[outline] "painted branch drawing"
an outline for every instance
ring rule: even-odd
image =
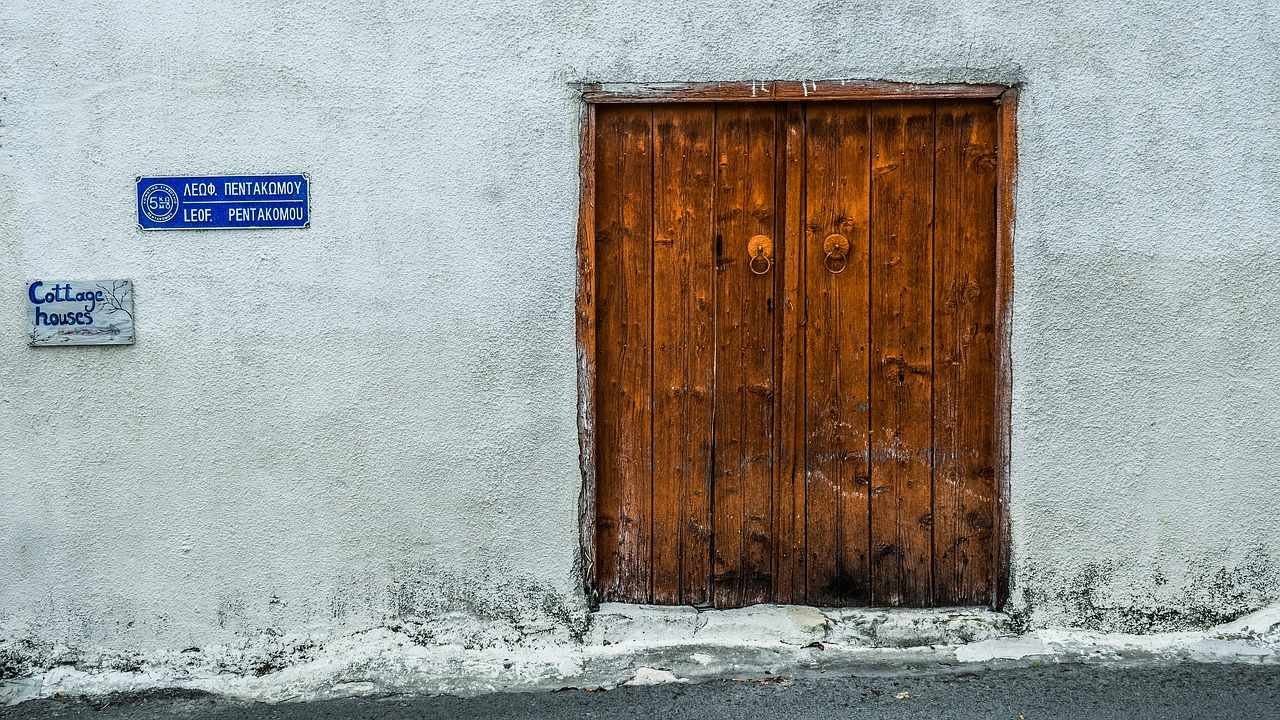
[[[97,287],[105,292],[105,297],[101,303],[108,314],[123,313],[132,325],[133,320],[132,307],[132,282],[125,280],[110,281],[110,287],[98,282]]]

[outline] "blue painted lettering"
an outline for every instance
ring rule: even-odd
[[[52,285],[53,290],[42,293],[38,292],[45,284],[41,281],[34,281],[29,285],[28,296],[34,306],[58,303],[82,303],[82,310],[63,313],[47,312],[42,308],[35,307],[35,326],[90,325],[94,322],[92,313],[105,299],[105,291],[101,290],[92,291],[88,290],[75,292],[71,284]]]
[[[85,312],[69,312],[64,314],[58,313],[47,313],[37,307],[36,312],[35,325],[40,326],[83,325],[90,325],[94,322],[91,313]]]

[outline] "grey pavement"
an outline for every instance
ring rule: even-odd
[[[240,702],[198,692],[168,691],[89,698],[52,698],[0,709],[0,717],[24,720],[51,718],[158,718],[296,720],[311,718],[450,718],[696,718],[700,720],[799,718],[901,718],[1047,720],[1058,718],[1140,719],[1227,718],[1245,720],[1280,718],[1280,665],[1194,664],[1142,668],[1048,664],[1039,666],[917,676],[848,676],[811,679],[722,680],[696,684],[672,684],[593,691],[570,689],[555,692],[490,694],[466,699],[446,696],[354,698],[318,702],[272,704]]]

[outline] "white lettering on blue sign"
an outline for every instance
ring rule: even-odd
[[[269,228],[304,228],[309,226],[309,178],[305,175],[266,175],[258,176],[159,177],[137,178],[138,225],[146,230]]]

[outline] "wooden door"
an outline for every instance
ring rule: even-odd
[[[594,577],[600,599],[732,607],[762,602],[850,605],[993,604],[996,579],[995,383],[995,107],[989,99],[863,102],[652,104],[601,106],[596,111],[594,158],[596,479]]]

